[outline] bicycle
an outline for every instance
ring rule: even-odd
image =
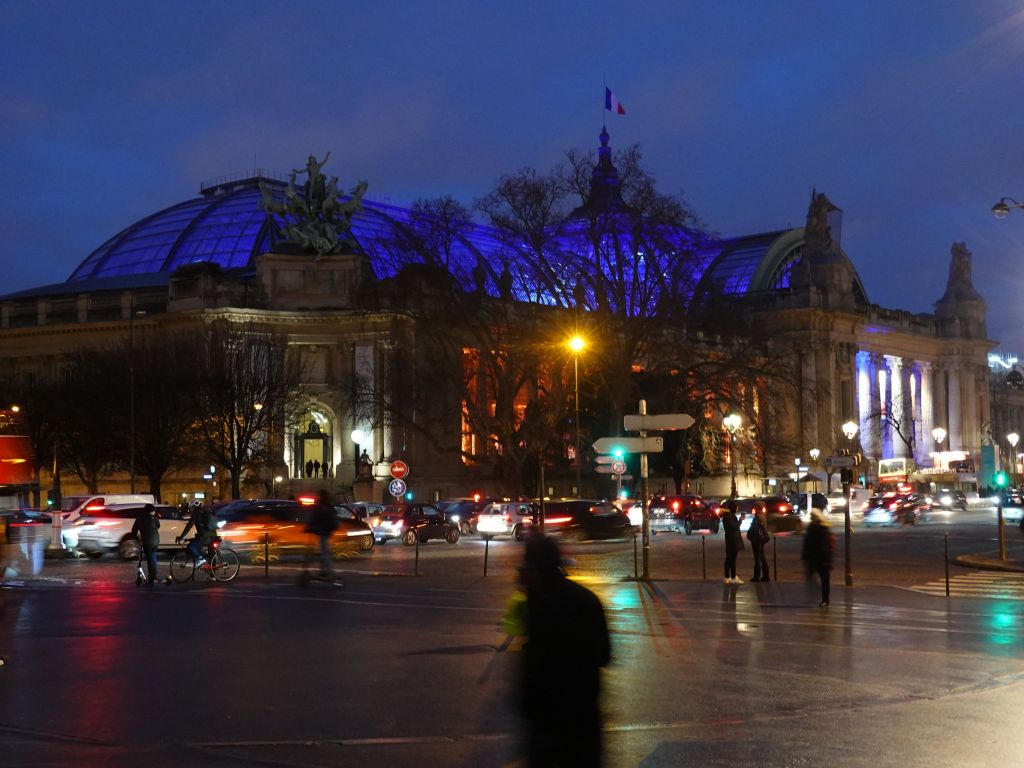
[[[179,583],[184,583],[194,578],[197,570],[206,574],[209,579],[224,582],[229,582],[237,576],[239,571],[239,560],[237,555],[233,550],[223,547],[220,539],[216,539],[208,548],[207,561],[201,566],[197,566],[193,555],[188,551],[186,543],[182,542],[182,549],[173,555],[170,562],[170,574],[169,579]]]

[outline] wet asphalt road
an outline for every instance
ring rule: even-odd
[[[421,548],[418,578],[412,549],[391,544],[343,563],[346,587],[297,586],[294,565],[244,569],[236,583],[134,587],[134,565],[111,561],[48,562],[40,578],[7,582],[0,634],[0,766],[148,765],[413,766],[519,766],[522,723],[514,709],[519,642],[501,634],[499,622],[522,549],[515,542],[495,541],[487,549],[488,577],[483,576],[484,543],[469,537],[455,545],[433,542]],[[842,588],[842,559],[838,559],[831,607],[821,610],[801,579],[796,537],[778,540],[779,583],[726,586],[717,581],[721,536],[706,541],[708,580],[703,582],[700,539],[663,534],[652,541],[651,583],[634,582],[632,541],[571,545],[572,573],[603,598],[612,631],[614,662],[605,674],[606,766],[818,766],[1018,765],[1024,741],[1017,724],[1024,681],[1021,655],[1024,602],[1011,591],[1001,597],[939,598],[912,588],[942,574],[943,533],[949,533],[953,552],[992,548],[993,528],[981,512],[976,518],[912,529],[856,531],[854,589]],[[1024,546],[1015,527],[1007,531],[1012,553]]]

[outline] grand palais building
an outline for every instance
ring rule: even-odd
[[[322,255],[282,247],[284,220],[265,206],[286,201],[289,184],[266,173],[254,172],[203,184],[199,194],[129,225],[85,256],[65,281],[0,296],[0,360],[16,371],[51,370],[72,350],[93,345],[122,345],[130,332],[140,337],[160,329],[200,327],[217,320],[270,325],[286,335],[292,353],[301,357],[306,379],[297,419],[277,427],[271,436],[280,495],[309,482],[307,467],[315,459],[323,469],[319,480],[342,498],[354,493],[360,470],[374,479],[360,493],[387,500],[392,461],[403,459],[410,467],[408,486],[422,499],[490,492],[487,462],[472,460],[485,436],[468,434],[456,408],[446,431],[430,440],[352,403],[349,393],[340,391],[354,374],[375,383],[401,376],[428,376],[408,353],[414,332],[401,301],[379,297],[416,291],[413,258],[395,249],[393,233],[409,225],[410,209],[365,200],[351,221],[352,252]],[[855,480],[871,485],[912,470],[961,487],[987,486],[1003,434],[1024,427],[1014,360],[989,357],[996,343],[987,338],[985,302],[971,284],[971,255],[964,244],[951,243],[948,286],[929,315],[874,305],[841,241],[841,211],[820,194],[812,196],[805,226],[717,239],[705,247],[694,271],[692,299],[756,314],[764,327],[798,341],[802,351],[794,370],[800,390],[785,410],[795,452],[764,473],[745,465],[743,454],[723,455],[711,469],[697,474],[693,488],[709,495],[729,493],[730,470],[737,468],[741,494],[765,492],[765,474],[785,478],[802,459],[804,472],[826,482],[826,459],[854,445]],[[509,239],[492,227],[477,223],[460,231],[444,263],[458,283],[494,296],[500,296],[510,260]],[[552,495],[608,494],[608,476],[597,475],[591,462],[583,461],[581,489],[574,471],[556,473],[545,482]],[[165,498],[209,492],[204,467],[174,474],[165,484]],[[614,191],[617,178],[604,132],[593,179],[593,196]],[[43,491],[53,485],[48,462],[39,460],[38,482]],[[106,490],[127,490],[127,474],[110,477]],[[63,477],[64,494],[82,490],[73,476]],[[651,489],[670,492],[671,478],[654,478]],[[244,495],[262,495],[265,485],[242,484]],[[844,438],[843,425],[857,426],[854,437]],[[370,470],[360,467],[359,457],[365,450]]]

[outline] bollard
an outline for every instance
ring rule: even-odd
[[[419,550],[420,540],[418,534],[415,539],[415,554],[414,575],[419,577]]]
[[[265,577],[268,578],[269,576],[269,532],[265,532]]]
[[[484,570],[484,575],[486,578],[488,571],[488,565],[489,547],[490,537],[485,537],[485,547]]]
[[[702,580],[706,580],[706,535],[701,535],[702,547]]]
[[[639,579],[638,549],[637,536],[636,531],[634,530],[633,542],[634,566],[634,575],[635,581]]]
[[[945,571],[945,594],[948,598],[950,595],[949,562],[948,532],[944,533],[944,549]]]
[[[778,581],[777,560],[777,536],[773,535],[772,537],[773,549],[773,577],[774,581]]]

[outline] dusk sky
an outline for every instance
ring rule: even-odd
[[[945,290],[951,243],[964,241],[973,253],[974,284],[989,304],[989,335],[1004,351],[1024,354],[1022,250],[1024,210],[997,221],[989,210],[1004,195],[1024,201],[1024,5],[1019,0],[804,2],[341,2],[27,2],[0,0],[0,134],[5,178],[0,197],[0,293],[59,282],[107,238],[147,215],[195,195],[204,180],[258,166],[280,172],[302,165],[309,153],[333,152],[326,170],[347,188],[365,178],[370,198],[398,203],[450,194],[468,205],[489,190],[499,175],[527,166],[548,170],[567,148],[596,149],[606,80],[627,111],[606,117],[613,148],[639,143],[662,192],[680,192],[712,230],[726,236],[803,225],[812,186],[844,210],[842,245],[859,271],[871,302],[926,313]]]

